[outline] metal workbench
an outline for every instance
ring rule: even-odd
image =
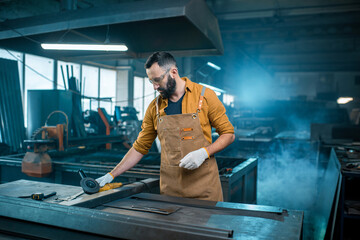
[[[150,191],[158,182],[154,179],[146,179],[144,183],[139,182],[115,189],[90,195],[85,194],[71,201],[60,201],[59,198],[68,196],[79,191],[80,187],[49,183],[20,180],[0,185],[0,233],[2,237],[7,236],[11,239],[14,235],[20,238],[71,239],[112,239],[116,238],[125,239],[247,239],[301,239],[303,212],[299,211],[286,210],[278,207],[222,202],[216,202],[173,197],[150,193],[138,193],[145,191]],[[33,193],[35,191],[44,192],[57,191],[56,195],[42,201],[18,198],[20,196]]]
[[[80,168],[90,177],[97,178],[112,170],[115,165],[123,158],[126,152],[110,151],[102,151],[90,149],[84,149],[78,150],[76,149],[63,152],[49,152],[53,163],[53,172],[48,176],[41,178],[30,177],[21,172],[21,164],[24,154],[8,156],[0,156],[0,182],[4,183],[21,179],[33,180],[71,185],[78,185],[80,178],[77,172]],[[257,172],[258,158],[243,158],[216,156],[219,169],[224,198],[224,201],[232,202],[251,203],[256,203],[257,193]],[[149,178],[159,178],[160,174],[160,154],[156,153],[149,153],[133,168],[127,171],[115,180],[123,182],[138,181]],[[231,169],[230,172],[225,170]]]

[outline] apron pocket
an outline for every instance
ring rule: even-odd
[[[183,191],[183,197],[189,198],[206,199],[211,195],[212,191],[212,186],[208,186],[211,181],[209,181],[210,176],[209,173],[209,166],[207,162],[205,161],[200,167],[194,170],[189,170],[182,168],[180,169],[182,178],[180,182],[179,183],[179,187],[184,190]]]
[[[181,178],[182,180],[181,174],[180,167],[176,166],[173,166],[161,163],[160,172],[160,193],[165,195],[181,197],[183,196],[182,188],[180,187],[179,186],[179,182]]]
[[[182,157],[181,153],[181,149],[180,142],[181,140],[179,127],[174,129],[163,129],[163,133],[161,134],[163,139],[161,146],[162,150],[161,154],[166,156],[162,156],[162,160],[164,160],[164,163],[168,165],[174,166],[178,166]]]
[[[161,164],[160,173],[160,190],[162,194],[181,197],[202,199],[206,199],[211,196],[212,190],[208,183],[209,182],[209,165],[205,162],[200,168],[193,170],[189,170],[175,166],[171,166],[163,164]]]

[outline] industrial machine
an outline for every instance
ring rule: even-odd
[[[85,116],[84,116],[87,127],[85,128],[89,135],[100,135],[102,134],[108,136],[114,135],[119,136],[119,138],[123,139],[122,144],[125,149],[130,149],[133,143],[136,139],[141,129],[141,123],[138,119],[136,114],[138,113],[135,108],[131,107],[125,107],[115,106],[114,117],[110,116],[104,108],[98,108],[97,112],[89,110],[85,112]],[[112,147],[111,143],[106,143],[106,149],[111,149]]]
[[[124,146],[129,149],[133,143],[136,139],[141,129],[141,123],[137,117],[137,113],[138,113],[134,107],[121,107],[117,106],[115,107],[115,111],[114,118],[115,116],[115,121],[118,127],[118,134],[125,136]]]
[[[122,149],[129,149],[139,133],[141,124],[136,115],[136,111],[134,108],[126,107],[121,110],[120,107],[116,107],[116,117],[114,122],[104,108],[98,108],[98,112],[94,112],[90,111],[88,118],[85,118],[85,122],[98,130],[104,125],[105,129],[104,135],[99,131],[94,130],[90,136],[77,138],[73,138],[69,139],[69,119],[65,112],[57,110],[50,113],[45,121],[45,125],[35,130],[32,134],[30,139],[23,142],[27,145],[27,151],[22,162],[22,172],[33,177],[44,177],[52,172],[52,162],[48,152],[50,150],[61,152],[73,148],[77,148],[92,145],[100,146],[105,145],[108,150],[112,148],[112,143],[120,143]],[[63,123],[55,124],[51,127],[48,122],[51,117],[56,114],[60,114],[64,117]]]
[[[104,108],[98,108],[98,112],[105,126],[106,130],[106,134],[107,136],[110,135],[111,131],[115,128],[115,126],[111,120],[109,116]],[[111,149],[111,144],[109,143],[106,144],[106,149]]]
[[[22,172],[30,176],[37,177],[42,177],[47,175],[52,172],[52,168],[51,159],[47,151],[50,149],[56,149],[59,151],[64,151],[64,147],[67,147],[68,143],[68,117],[64,112],[60,111],[54,111],[50,113],[45,122],[45,126],[38,129],[34,132],[30,140],[25,140],[25,143],[29,143],[27,150],[22,162]],[[57,124],[54,126],[49,126],[48,121],[53,115],[58,113],[63,115],[65,119],[65,123]]]
[[[69,126],[68,116],[64,112],[60,111],[52,111],[48,116],[45,122],[44,126],[38,129],[32,134],[31,139],[33,141],[24,141],[26,142],[33,143],[33,145],[28,145],[28,151],[32,147],[34,152],[43,152],[49,149],[56,149],[59,151],[64,151],[64,149],[68,144],[68,124]],[[60,123],[55,126],[49,126],[48,121],[55,114],[62,114],[65,119],[65,123]],[[41,136],[40,138],[39,140],[39,136]],[[42,141],[35,141],[40,140]]]

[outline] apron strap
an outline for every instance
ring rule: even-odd
[[[155,103],[156,105],[156,114],[157,118],[160,116],[159,111],[159,102],[158,104],[159,100],[160,94],[156,99]]]
[[[205,94],[206,87],[203,86],[202,89],[201,95],[199,101],[197,112],[199,113],[201,110],[202,105],[204,97],[204,92]]]

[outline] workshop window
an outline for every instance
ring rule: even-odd
[[[82,102],[83,110],[84,111],[90,109],[96,112],[98,107],[98,103],[97,99],[99,94],[98,95],[99,85],[99,68],[83,65],[82,68],[83,85],[84,89],[83,91],[85,98],[83,98],[83,104]]]
[[[24,95],[25,102],[24,111],[25,125],[27,128],[27,90],[53,89],[54,85],[53,73],[54,71],[54,61],[55,60],[38,56],[27,54],[25,56],[25,97]]]
[[[149,105],[153,99],[157,96],[157,92],[154,90],[153,85],[149,83],[149,79],[147,77],[143,78],[139,77],[134,77],[134,105],[135,109],[139,112],[138,117],[140,120],[144,118],[144,115]]]
[[[232,107],[234,107],[234,96],[232,95],[227,94],[223,94],[223,101],[224,105]]]
[[[144,93],[144,78],[134,76],[134,101],[133,105],[135,109],[139,112],[138,114],[138,118],[141,119],[143,119],[144,111],[144,97],[143,99]]]
[[[156,96],[157,91],[155,91],[152,84],[149,84],[149,78],[145,77],[147,78],[144,78],[145,87],[144,88],[144,112],[146,112],[146,110],[151,102]]]
[[[100,72],[100,96],[101,100],[100,103],[100,107],[105,108],[105,109],[109,115],[113,115],[114,113],[115,106],[116,88],[116,72],[115,70],[105,69],[101,69]]]
[[[58,61],[57,68],[57,89],[63,90],[64,89],[64,83],[67,90],[68,89],[69,89],[68,85],[68,81],[69,77],[75,77],[77,83],[80,91],[80,87],[82,84],[80,81],[80,64],[77,64],[69,62]]]

